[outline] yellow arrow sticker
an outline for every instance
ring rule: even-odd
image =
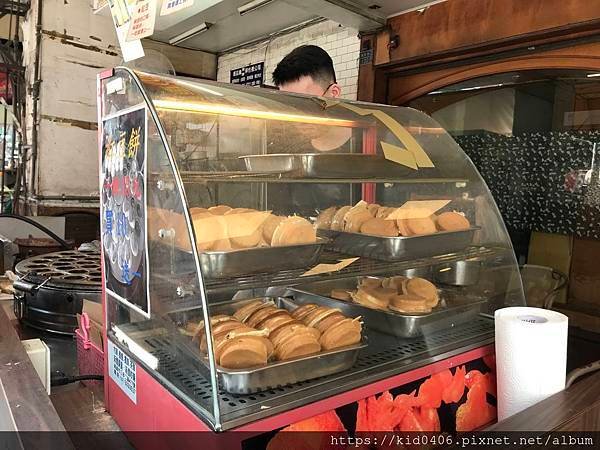
[[[430,168],[435,167],[433,163],[427,154],[421,146],[407,130],[393,118],[381,110],[363,108],[347,103],[339,103],[339,105],[361,116],[372,115],[392,132],[396,137],[404,146],[406,150],[394,145],[382,142],[382,146],[385,158],[396,163],[418,170],[418,168]],[[413,154],[411,159],[404,153]]]
[[[411,152],[405,149],[382,141],[381,144],[385,158],[390,161],[400,164],[418,171],[418,166],[414,156]]]

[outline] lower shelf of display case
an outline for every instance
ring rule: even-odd
[[[419,368],[493,342],[494,326],[493,319],[480,315],[471,322],[412,339],[402,339],[368,330],[368,347],[363,350],[353,368],[347,371],[328,376],[248,395],[235,395],[220,390],[219,394],[222,431],[230,429],[296,408],[403,373]],[[174,395],[202,417],[203,411],[213,411],[213,398],[210,380],[193,362],[187,353],[180,351],[166,335],[149,332],[146,338],[138,328],[138,342],[160,361],[155,375],[163,385],[171,386]]]
[[[223,301],[231,298],[232,294],[239,291],[256,291],[253,295],[264,295],[265,288],[286,287],[292,287],[300,283],[304,284],[336,278],[349,278],[359,276],[374,276],[399,273],[403,270],[424,268],[473,258],[488,259],[505,257],[512,254],[512,250],[496,247],[478,247],[472,246],[459,252],[428,257],[395,261],[386,261],[363,257],[354,263],[334,273],[328,273],[303,277],[301,275],[310,268],[282,270],[275,272],[256,273],[243,276],[218,279],[205,279],[205,288],[208,295],[213,301]],[[200,298],[193,296],[178,299],[171,304],[168,312],[175,312],[198,308],[200,304]],[[350,258],[355,256],[328,250],[322,253],[319,262],[327,264],[336,263],[345,258]],[[163,296],[175,291],[182,278],[157,274],[153,274],[165,286],[170,286],[171,291],[166,290]],[[190,272],[182,277],[188,284],[193,284],[191,280],[196,274]]]

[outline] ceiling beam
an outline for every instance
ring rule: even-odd
[[[347,0],[304,0],[301,2],[290,0],[284,0],[285,2],[319,16],[324,17],[348,27],[354,28],[360,31],[367,31],[382,28],[386,23],[386,19],[378,14],[361,5],[358,5],[354,2]]]

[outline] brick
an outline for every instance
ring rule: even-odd
[[[348,62],[353,60],[353,59],[357,56],[351,53],[347,53],[342,56],[342,62]]]
[[[344,46],[350,46],[356,44],[357,41],[358,43],[358,39],[356,38],[345,38],[343,42],[344,42]]]

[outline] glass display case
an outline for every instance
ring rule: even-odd
[[[473,164],[454,141],[433,119],[414,109],[314,97],[136,72],[120,67],[101,76],[98,87],[101,160],[102,236],[109,375],[127,386],[132,381],[118,356],[124,353],[213,430],[226,430],[298,408],[493,342],[493,313],[497,308],[524,304],[521,282],[510,240],[493,198]]]

